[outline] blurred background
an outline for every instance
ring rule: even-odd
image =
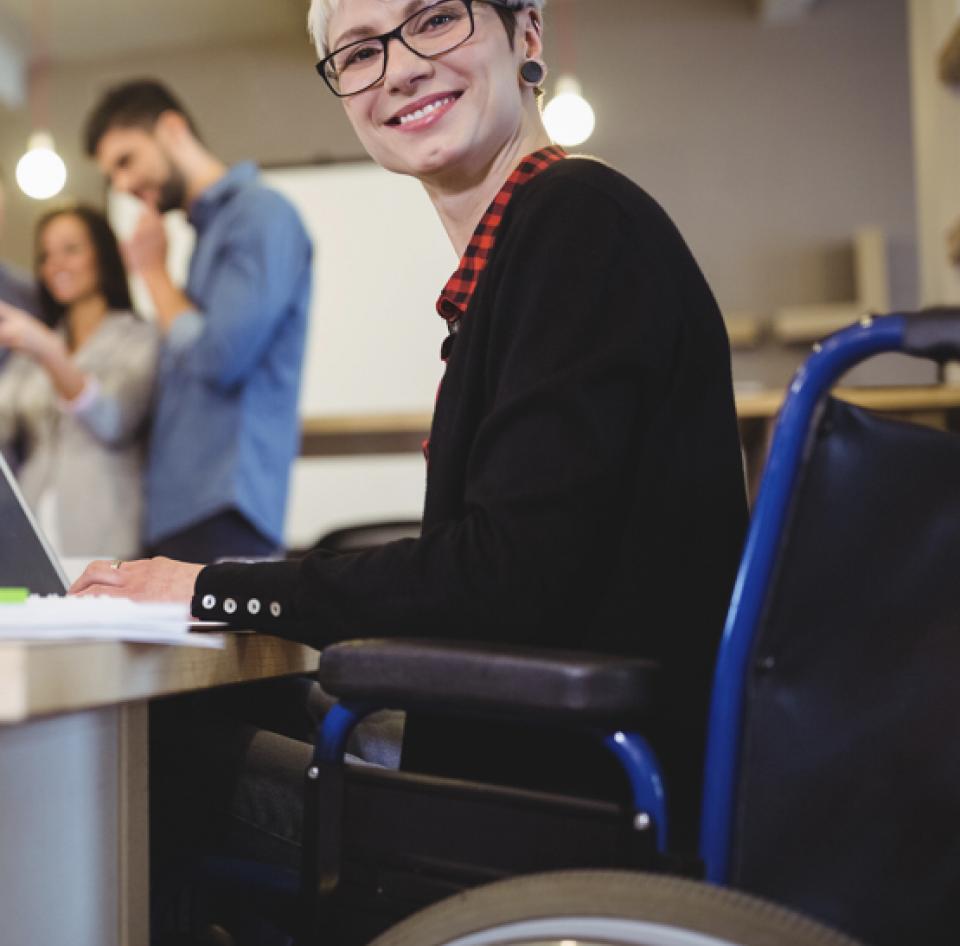
[[[547,101],[561,75],[575,76],[597,119],[592,136],[576,149],[606,159],[654,195],[678,224],[703,268],[728,322],[734,349],[734,375],[741,393],[782,387],[814,339],[868,311],[960,300],[960,280],[948,252],[948,236],[960,215],[960,105],[950,72],[950,44],[960,12],[959,0],[549,0],[546,11]],[[7,181],[7,218],[0,256],[29,267],[33,222],[48,204],[24,196],[13,182],[13,169],[38,127],[51,133],[69,174],[61,195],[104,203],[104,183],[79,143],[87,110],[106,85],[135,76],[156,76],[169,85],[192,111],[209,146],[226,161],[252,158],[268,169],[331,167],[364,158],[338,103],[321,84],[304,28],[307,0],[0,0],[0,159]],[[852,382],[884,385],[935,382],[932,370],[893,357],[869,364]],[[312,395],[304,404],[304,417],[358,413],[358,405],[325,403]],[[402,324],[429,319],[438,283],[419,304],[426,311],[390,314]],[[439,365],[423,383],[422,403],[401,405],[428,413]],[[403,513],[414,502],[386,500],[378,514]],[[422,460],[406,456],[389,462],[417,465],[417,504],[422,491]],[[440,255],[433,270],[448,274],[456,260]],[[383,219],[378,210],[354,205],[354,216]],[[310,349],[324,349],[322,336],[314,325]],[[310,208],[322,222],[324,207]]]

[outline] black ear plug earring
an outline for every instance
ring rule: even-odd
[[[522,65],[520,71],[521,78],[528,84],[532,86],[539,86],[542,82],[545,76],[545,68],[541,63],[533,59],[528,59]]]

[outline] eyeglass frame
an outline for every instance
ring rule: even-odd
[[[458,48],[468,41],[475,34],[475,23],[473,5],[478,2],[512,12],[515,6],[508,0],[459,0],[466,8],[470,23],[470,31],[462,40],[442,51],[430,55],[426,55],[413,48],[403,37],[402,30],[410,22],[432,8],[451,1],[451,0],[436,0],[412,13],[392,30],[375,36],[365,37],[339,47],[315,64],[315,69],[331,92],[339,98],[347,98],[367,91],[381,82],[386,73],[390,40],[396,39],[407,49],[420,58],[427,60],[433,60]],[[351,47],[375,41],[379,41],[383,49],[383,68],[377,79],[362,88],[352,92],[343,93],[336,90],[326,72],[326,65],[337,55]]]

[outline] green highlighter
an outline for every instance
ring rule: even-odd
[[[17,604],[24,603],[29,597],[29,589],[22,587],[0,587],[0,605],[5,604]]]

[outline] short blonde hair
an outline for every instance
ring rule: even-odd
[[[307,30],[319,55],[323,56],[329,52],[326,42],[326,32],[329,20],[340,4],[341,0],[312,0],[307,16]],[[515,10],[519,10],[526,7],[532,7],[542,11],[545,0],[503,0],[501,5]]]

